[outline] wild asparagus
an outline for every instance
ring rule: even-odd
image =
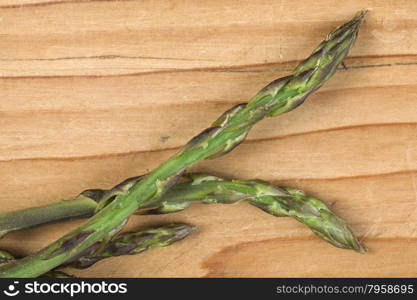
[[[51,204],[37,207],[33,207],[25,209],[2,213],[0,213],[0,238],[10,232],[33,227],[49,223],[75,218],[90,217],[94,212],[98,204],[90,197],[79,197],[78,199],[70,200],[66,200]]]
[[[119,194],[113,201],[78,228],[37,253],[0,267],[0,277],[29,277],[38,276],[59,265],[65,261],[75,256],[96,242],[112,234],[115,229],[120,227],[139,207],[156,206],[158,199],[175,181],[178,175],[183,173],[185,169],[202,160],[216,157],[226,154],[242,142],[253,125],[264,118],[275,116],[289,111],[302,104],[309,94],[316,90],[335,73],[336,69],[345,57],[356,39],[359,28],[366,12],[361,12],[350,21],[331,32],[312,54],[312,55],[297,66],[291,75],[274,81],[266,86],[246,104],[239,104],[226,112],[208,128],[193,138],[178,152],[165,162],[152,171],[125,193]]]
[[[169,224],[145,229],[135,232],[128,232],[117,234],[108,241],[101,241],[91,246],[77,256],[62,264],[61,267],[71,267],[81,269],[87,268],[100,260],[110,257],[125,255],[130,255],[137,254],[149,249],[159,247],[165,247],[183,239],[196,229],[196,226],[178,223]]]
[[[272,215],[280,217],[289,216],[308,226],[318,236],[337,247],[355,250],[362,253],[368,250],[360,243],[349,227],[341,218],[337,217],[325,203],[318,199],[307,195],[302,190],[285,187],[278,187],[264,181],[256,179],[248,180],[226,180],[209,174],[189,173],[182,176],[180,181],[158,199],[158,203],[156,207],[139,210],[137,214],[160,214],[177,212],[185,209],[192,203],[198,201],[205,203],[217,203],[228,204],[240,201],[246,201]],[[144,177],[139,176],[127,179],[110,190],[85,190],[81,195],[98,202],[98,210],[103,208],[120,193],[125,193]]]
[[[333,213],[327,205],[318,199],[306,195],[303,191],[284,187],[278,187],[262,180],[227,180],[207,174],[190,173],[182,176],[180,182],[175,185],[160,198],[158,206],[151,209],[139,211],[138,214],[154,214],[171,213],[183,210],[193,202],[200,201],[204,203],[220,203],[227,204],[241,201],[246,201],[272,215],[277,216],[287,216],[292,217],[309,227],[314,233],[335,246],[365,252],[365,247],[361,245],[347,224]],[[84,190],[74,201],[73,207],[77,207],[78,216],[71,212],[72,218],[77,217],[81,218],[91,216],[98,210],[110,202],[122,191],[126,191],[144,176],[131,177],[109,190],[95,189]],[[40,217],[34,218],[39,226],[41,219],[45,223],[49,223],[67,219],[66,210],[71,199],[53,204],[24,210],[24,212],[32,211]],[[14,211],[6,215],[19,215],[19,211]],[[48,213],[52,206],[54,214]],[[3,217],[0,213],[0,224]],[[30,226],[31,224],[27,222],[26,225]]]
[[[106,258],[123,255],[130,255],[137,254],[152,248],[168,246],[183,239],[196,229],[195,226],[179,223],[172,223],[163,225],[150,227],[133,232],[126,232],[117,234],[108,241],[104,240],[96,243],[75,257],[58,267],[70,267],[80,269],[87,268],[99,261]],[[61,271],[53,270],[39,276],[41,277],[68,278],[73,277]],[[0,263],[7,263],[15,260],[14,256],[7,252],[0,250]]]
[[[189,181],[178,184],[172,188],[163,196],[159,207],[142,212],[146,214],[171,213],[183,210],[196,200],[200,200],[204,203],[219,203],[228,204],[243,200],[248,202],[253,205],[274,216],[289,216],[308,226],[317,235],[328,242],[337,247],[355,250],[362,253],[366,252],[366,248],[359,242],[349,227],[341,218],[337,217],[325,203],[318,199],[307,195],[301,190],[289,188],[280,188],[262,180],[234,180],[226,181],[221,178],[203,174],[189,174]]]
[[[47,278],[70,278],[74,277],[63,272],[57,271],[50,271],[46,273],[41,275],[40,277]],[[15,257],[13,255],[6,251],[2,250],[0,250],[0,265],[8,263],[14,260],[15,260]]]

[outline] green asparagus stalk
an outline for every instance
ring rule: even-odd
[[[309,227],[316,235],[333,245],[337,247],[355,250],[362,253],[367,251],[365,247],[359,242],[350,228],[341,218],[337,217],[325,203],[318,199],[307,195],[301,190],[290,188],[281,188],[261,180],[234,180],[226,181],[221,178],[203,174],[190,174],[188,182],[178,184],[169,190],[161,200],[160,207],[144,211],[143,214],[149,214],[170,213],[180,211],[184,209],[194,202],[200,200],[204,203],[219,203],[228,204],[237,202],[242,200],[247,201],[251,204],[274,216],[288,216],[293,218]]]
[[[72,276],[60,271],[50,271],[46,273],[41,275],[40,277],[45,278],[70,278],[74,277]],[[9,252],[2,250],[0,250],[0,265],[8,263],[16,259],[15,258],[12,254],[9,253]]]
[[[33,207],[25,209],[2,213],[0,213],[0,238],[6,234],[15,231],[64,220],[76,218],[90,217],[94,214],[97,204],[91,197],[79,197],[78,199],[70,200],[66,200],[51,204],[37,207]]]
[[[193,138],[178,152],[147,175],[126,192],[120,194],[111,202],[81,226],[45,248],[34,254],[0,267],[0,277],[29,277],[38,276],[54,268],[75,256],[96,242],[110,235],[126,221],[128,217],[141,207],[156,206],[161,195],[171,187],[179,175],[183,173],[187,168],[204,159],[217,157],[226,154],[242,142],[254,124],[266,117],[276,116],[290,111],[303,103],[307,96],[324,84],[334,73],[354,43],[365,12],[361,12],[350,21],[331,32],[309,57],[298,65],[291,75],[274,81],[266,86],[246,104],[237,105],[223,114],[210,127]]]
[[[7,212],[0,213],[0,238],[8,233],[40,226],[48,224],[72,219],[87,218],[93,216],[100,206],[113,198],[118,190],[120,185],[124,186],[124,181],[110,190],[96,189],[89,189],[82,192],[75,199],[59,201],[55,203]],[[102,204],[98,205],[99,199]],[[141,177],[134,177],[138,179]]]
[[[180,182],[175,185],[160,198],[156,207],[138,210],[137,214],[162,214],[182,211],[194,202],[231,204],[240,201],[246,201],[271,215],[280,217],[285,216],[292,217],[310,228],[318,236],[336,247],[355,250],[361,253],[366,253],[366,249],[358,240],[350,228],[342,219],[335,215],[327,205],[319,199],[306,195],[302,190],[285,187],[277,187],[272,184],[258,179],[246,180],[227,180],[208,174],[190,173],[182,176]],[[144,177],[140,176],[127,179],[110,190],[87,190],[80,194],[85,197],[89,197],[98,202],[98,210],[104,208],[117,194],[124,193]]]
[[[246,201],[271,215],[279,217],[284,216],[292,217],[309,227],[316,235],[333,245],[337,247],[356,250],[361,253],[366,253],[366,249],[358,240],[350,228],[342,219],[335,215],[325,203],[318,199],[307,195],[301,190],[285,187],[278,187],[272,184],[258,179],[244,180],[227,180],[208,174],[190,173],[182,176],[181,181],[159,198],[158,206],[137,211],[138,214],[162,214],[182,211],[194,202],[231,204],[240,201]],[[118,194],[127,191],[139,181],[141,180],[142,176],[127,179],[110,190],[88,190],[82,193],[85,197],[91,197],[98,202],[98,208],[105,206]]]
[[[304,191],[283,187],[278,187],[260,180],[227,180],[207,174],[191,173],[182,176],[180,181],[162,196],[158,207],[137,212],[139,214],[154,214],[171,213],[183,210],[192,203],[198,201],[205,203],[220,203],[227,204],[241,201],[246,201],[255,206],[274,216],[287,216],[292,217],[309,227],[317,235],[333,245],[342,248],[351,249],[361,252],[366,252],[365,247],[361,245],[347,224],[333,213],[327,205],[318,199],[305,195]],[[126,191],[143,177],[131,177],[109,190],[96,189],[83,191],[74,201],[80,218],[94,215],[94,211],[105,206],[119,193]],[[48,205],[34,209],[27,209],[23,211],[33,211],[43,217],[44,223],[56,222],[66,218],[65,211],[68,206],[67,202],[72,202],[68,200],[59,202],[54,205]],[[56,214],[47,214],[51,206]],[[7,214],[19,215],[19,210]],[[3,218],[0,213],[0,224]],[[77,217],[73,213],[71,217]]]
[[[128,232],[117,234],[108,241],[101,241],[94,244],[85,250],[77,256],[62,264],[61,267],[69,267],[81,269],[87,268],[94,264],[98,261],[107,258],[116,256],[137,254],[152,248],[168,246],[183,239],[196,229],[196,226],[178,223],[174,223],[156,227],[152,227],[135,232]]]
[[[68,267],[80,269],[88,268],[97,262],[103,259],[116,256],[138,254],[152,248],[168,246],[183,239],[196,229],[195,226],[179,223],[172,223],[148,228],[133,232],[126,232],[117,234],[108,241],[106,240],[100,241],[90,247],[75,257],[59,266],[59,268],[64,267]],[[39,276],[41,277],[60,278],[69,278],[73,276],[57,270],[53,270]],[[15,259],[13,255],[5,251],[0,251],[0,264],[10,262]]]

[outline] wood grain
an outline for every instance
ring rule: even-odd
[[[181,213],[163,216],[131,217],[127,229],[165,221],[182,221],[197,225],[199,230],[184,241],[163,249],[154,249],[141,255],[108,259],[85,271],[70,271],[81,276],[105,277],[110,276],[191,276],[274,277],[417,276],[417,99],[417,2],[410,0],[386,1],[341,1],[336,9],[330,0],[318,0],[311,6],[300,0],[264,0],[245,3],[235,0],[215,1],[16,0],[5,0],[0,2],[0,177],[3,187],[0,197],[1,211],[34,206],[72,197],[85,188],[109,187],[126,177],[144,173],[155,167],[231,105],[245,101],[271,80],[285,75],[310,52],[331,28],[347,20],[358,10],[366,8],[370,11],[356,44],[346,62],[348,70],[342,70],[300,108],[282,117],[266,120],[255,127],[244,144],[226,157],[200,164],[192,170],[205,171],[229,177],[258,178],[303,189],[333,205],[334,210],[349,222],[370,250],[366,256],[331,247],[294,220],[269,216],[243,203],[232,205],[196,205]],[[24,256],[40,248],[82,222],[73,220],[62,225],[51,225],[7,235],[0,242],[0,247]]]

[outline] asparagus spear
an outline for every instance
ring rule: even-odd
[[[347,54],[356,39],[359,28],[366,12],[360,12],[350,21],[334,30],[327,37],[315,50],[310,57],[299,64],[290,76],[278,79],[267,85],[246,104],[237,105],[223,114],[210,127],[193,138],[178,152],[147,175],[126,192],[120,194],[110,203],[81,226],[45,248],[34,254],[19,260],[0,267],[0,277],[29,277],[38,276],[52,269],[78,254],[96,242],[110,235],[114,229],[120,227],[139,207],[156,206],[159,197],[175,183],[176,178],[189,167],[202,160],[216,157],[226,154],[242,142],[253,125],[266,117],[276,116],[290,111],[303,103],[307,96],[317,89],[335,73],[337,68]]]
[[[57,271],[50,271],[46,273],[40,276],[40,277],[49,278],[70,278],[74,277],[63,272]],[[2,250],[0,250],[0,265],[8,263],[14,260],[15,260],[15,257],[13,255],[6,251]]]
[[[220,203],[227,204],[239,201],[246,201],[272,215],[277,216],[287,216],[292,217],[309,227],[314,233],[335,246],[365,252],[365,247],[361,245],[346,223],[334,214],[327,205],[318,199],[308,196],[303,191],[284,187],[278,187],[262,180],[227,180],[207,174],[191,173],[182,176],[181,181],[160,197],[159,206],[152,209],[138,211],[139,214],[156,214],[177,212],[187,208],[192,202],[199,201],[206,203]],[[73,201],[77,202],[71,207],[77,207],[78,216],[82,217],[93,216],[96,207],[97,211],[110,202],[118,194],[127,190],[143,177],[142,176],[130,178],[108,190],[97,189],[84,191]],[[69,200],[59,202],[54,205],[25,209],[25,213],[31,211],[43,218],[44,223],[54,222],[67,218],[66,211]],[[14,211],[6,214],[19,216],[19,211]],[[54,214],[48,213],[52,206]],[[41,218],[32,218],[39,222]],[[2,217],[0,213],[0,223],[2,223]],[[71,213],[72,218],[77,216]],[[31,226],[29,222],[24,225]]]
[[[200,200],[205,203],[219,203],[228,204],[243,200],[248,202],[253,205],[274,216],[289,216],[306,225],[317,235],[334,246],[342,248],[351,249],[364,253],[368,250],[359,242],[349,227],[341,218],[337,217],[325,203],[318,199],[307,195],[301,190],[289,188],[281,188],[264,181],[258,180],[235,180],[227,181],[220,178],[209,175],[201,174],[190,174],[188,182],[178,184],[167,192],[161,201],[159,207],[143,211],[144,214],[170,213],[180,211],[184,209],[197,200]]]
[[[335,215],[327,205],[319,199],[306,195],[302,190],[286,187],[278,187],[264,181],[256,179],[246,180],[226,180],[212,175],[199,173],[189,173],[182,176],[181,181],[160,197],[156,206],[139,210],[137,214],[162,214],[182,211],[194,202],[231,204],[240,201],[247,201],[251,204],[274,216],[287,216],[292,217],[309,227],[315,234],[336,247],[356,250],[363,254],[368,250],[358,240],[350,228],[342,219]],[[90,197],[99,203],[97,210],[101,209],[120,193],[124,193],[137,183],[143,176],[129,178],[108,191],[102,190],[88,190],[82,193],[85,197]]]
[[[119,233],[113,237],[108,241],[106,240],[100,241],[88,248],[77,256],[59,266],[59,268],[64,267],[70,267],[80,269],[88,268],[97,262],[103,259],[115,256],[137,254],[152,248],[168,246],[183,239],[196,229],[195,226],[179,223],[172,223],[159,226],[150,227],[134,232]],[[39,276],[41,277],[68,278],[73,277],[61,271],[53,270]],[[15,259],[13,255],[5,251],[0,251],[0,264],[10,262]]]
[[[194,202],[231,204],[240,201],[246,201],[253,205],[274,216],[287,216],[292,217],[309,227],[315,234],[336,247],[356,250],[361,253],[366,253],[366,249],[357,239],[350,228],[341,218],[337,217],[325,203],[318,199],[307,195],[301,190],[285,187],[278,187],[264,181],[256,179],[246,180],[226,180],[212,175],[199,173],[190,173],[182,176],[181,181],[160,197],[157,206],[138,210],[137,214],[162,214],[182,211]],[[141,180],[142,176],[129,178],[108,191],[98,190],[88,190],[83,193],[86,197],[93,197],[98,203],[98,208],[105,206],[118,194],[127,191],[139,181]],[[101,199],[96,196],[104,195]]]
[[[101,241],[94,244],[75,257],[74,257],[60,266],[65,267],[71,267],[81,269],[89,267],[98,261],[110,257],[124,255],[130,255],[137,254],[152,248],[159,247],[165,247],[183,239],[196,229],[196,226],[178,223],[169,224],[145,229],[135,232],[129,232],[117,234],[108,241]]]
[[[0,238],[10,232],[29,228],[53,222],[76,218],[89,217],[93,215],[98,204],[90,197],[79,197],[79,199],[59,201],[59,202],[47,205],[8,212],[0,213]]]

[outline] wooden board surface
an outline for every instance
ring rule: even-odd
[[[1,0],[0,5],[0,176],[2,184],[0,198],[1,212],[71,198],[85,188],[108,187],[127,177],[147,172],[171,155],[192,136],[209,125],[212,120],[232,105],[245,101],[271,80],[286,75],[299,60],[307,56],[331,29],[347,20],[359,9],[371,10],[347,62],[348,70],[342,70],[300,108],[279,118],[265,120],[255,127],[244,144],[226,157],[199,164],[192,169],[235,178],[258,178],[303,189],[333,205],[334,211],[348,221],[370,250],[366,256],[335,248],[318,239],[307,229],[292,219],[272,217],[243,203],[228,206],[197,204],[183,212],[165,216],[131,217],[127,229],[166,221],[183,221],[197,225],[200,229],[187,239],[170,247],[151,250],[141,255],[108,259],[87,270],[71,272],[78,275],[95,277],[204,276],[307,276],[311,277],[334,276],[417,276],[417,2],[413,0],[382,1],[370,0],[334,1],[273,0],[248,1],[228,0],[187,1],[109,0]],[[39,249],[78,225],[80,220],[6,235],[0,242],[0,247],[24,256]]]

